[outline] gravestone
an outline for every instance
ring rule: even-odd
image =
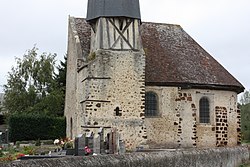
[[[101,149],[100,136],[99,135],[95,135],[94,138],[93,149],[93,153],[100,154],[101,153]]]
[[[100,138],[99,142],[100,140],[100,153],[103,154],[105,153],[105,149],[104,138],[104,128],[102,127],[100,127],[98,131],[98,133]]]
[[[85,151],[84,148],[86,144],[85,139],[85,135],[79,134],[81,135],[78,135],[75,139],[75,155],[77,156],[81,156],[85,155]]]
[[[114,154],[118,153],[118,147],[117,147],[119,143],[116,142],[119,142],[119,138],[117,137],[119,137],[117,133],[117,129],[116,128],[112,128],[111,132],[108,136],[109,148],[109,154]]]
[[[127,152],[126,151],[125,144],[123,140],[119,140],[119,154],[123,154]]]
[[[88,132],[86,132],[85,142],[85,146],[88,146],[92,151],[93,153],[94,143],[94,133],[90,131]]]

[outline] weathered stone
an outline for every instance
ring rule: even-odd
[[[194,166],[201,167],[237,167],[241,164],[249,159],[249,153],[247,148],[239,147],[232,148],[203,149],[176,150],[174,150],[146,153],[137,153],[117,155],[99,155],[95,156],[75,157],[67,157],[65,158],[51,159],[31,160],[0,164],[1,167],[51,167],[101,167],[105,166],[112,167],[128,167],[126,166],[135,167],[141,166],[146,167],[190,167]]]
[[[210,72],[209,68],[201,68],[197,71],[195,67],[201,67],[197,63],[193,62],[192,68],[186,68],[194,71],[183,71],[184,63],[182,67],[165,59],[171,52],[176,53],[185,51],[185,49],[193,51],[181,54],[179,62],[185,62],[184,57],[202,58],[210,56],[187,35],[180,26],[175,26],[160,24],[148,23],[144,24],[144,28],[139,19],[120,17],[109,18],[101,17],[90,23],[83,19],[73,18],[69,17],[69,38],[68,45],[66,102],[65,105],[65,114],[67,121],[67,136],[72,138],[81,133],[85,133],[82,126],[92,125],[115,127],[120,134],[121,138],[125,141],[127,149],[134,149],[143,142],[144,145],[147,141],[150,147],[174,148],[179,147],[215,147],[225,143],[229,146],[236,146],[240,141],[240,112],[237,108],[237,93],[243,88],[237,81],[232,78],[237,84],[231,87],[230,84],[223,84],[224,82],[212,82],[217,76],[212,72],[212,77],[208,77]],[[145,55],[147,48],[143,47],[142,42],[146,36],[151,37],[162,44],[157,47],[152,46],[150,52],[153,53],[147,61],[156,60],[163,63],[164,70],[169,66],[176,65],[176,67],[164,73],[158,71],[154,64],[145,72]],[[158,98],[157,105],[158,113],[157,117],[151,118],[144,117],[145,109],[145,91],[150,91],[155,92]],[[200,111],[200,100],[203,96],[209,99],[209,117],[206,123],[202,122]],[[174,81],[170,86],[165,75],[170,73],[178,69],[175,75],[166,75],[173,79],[178,78],[176,85]],[[148,72],[153,72],[150,77],[153,83],[145,81],[145,74]],[[193,78],[187,83],[182,81],[189,77]],[[205,75],[193,76],[195,72]],[[144,131],[140,133],[141,126],[145,126]],[[154,52],[163,51],[165,47],[167,52],[159,53]],[[145,40],[149,43],[155,40]],[[95,127],[89,129],[95,132]],[[170,40],[162,40],[166,38],[170,38]],[[185,74],[185,76],[179,75],[179,73]],[[221,81],[226,77],[222,76]],[[239,89],[234,88],[236,85]]]

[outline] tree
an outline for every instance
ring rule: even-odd
[[[250,103],[243,105],[240,106],[241,112],[241,130],[243,138],[243,140],[245,140],[250,141]]]
[[[66,80],[67,64],[67,55],[65,55],[64,58],[64,62],[62,61],[60,61],[60,65],[58,67],[57,65],[58,74],[55,74],[55,78],[56,82],[57,83],[59,87],[61,87],[64,91],[65,93],[66,87]]]
[[[62,94],[63,98],[62,109],[64,109],[64,102],[66,90],[66,81],[67,65],[67,55],[65,55],[64,58],[64,62],[62,61],[60,61],[60,65],[57,66],[58,74],[55,74],[55,80],[57,84],[57,87],[62,91],[63,95]]]
[[[45,114],[56,115],[62,115],[63,111],[62,106],[64,102],[64,93],[59,87],[57,82],[55,78],[55,60],[56,54],[51,54],[43,53],[38,56],[38,48],[34,47],[32,49],[27,51],[22,58],[16,58],[16,67],[12,67],[11,72],[8,73],[7,82],[6,86],[4,84],[5,100],[4,105],[9,113],[24,112],[36,112]]]
[[[243,94],[240,99],[240,103],[244,105],[250,103],[250,92],[246,90]]]

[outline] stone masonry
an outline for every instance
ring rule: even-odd
[[[66,88],[65,109],[65,114],[67,122],[66,137],[74,138],[87,132],[97,133],[97,128],[106,127],[105,134],[113,130],[117,132],[115,138],[125,144],[126,150],[134,150],[143,145],[147,145],[151,148],[171,148],[232,147],[240,144],[240,111],[237,106],[237,94],[244,90],[243,85],[239,82],[189,35],[185,32],[181,26],[162,23],[141,22],[139,4],[139,0],[91,0],[88,4],[88,13],[86,19],[69,17]],[[154,96],[149,100],[145,100],[145,95],[150,93]],[[145,108],[149,101],[154,109]],[[206,102],[205,106],[200,102],[204,99]],[[207,122],[202,119],[205,115]]]
[[[237,108],[237,94],[233,92],[225,91],[190,89],[180,89],[172,87],[167,88],[165,87],[146,87],[146,91],[154,91],[159,96],[159,111],[160,113],[158,117],[148,118],[145,119],[145,126],[147,127],[148,143],[152,148],[164,148],[193,147],[205,147],[234,146],[238,144],[239,142],[240,121],[234,121],[239,118],[239,111]],[[199,99],[204,96],[210,97],[210,106],[212,107],[210,113],[211,122],[207,124],[199,123]],[[231,104],[227,103],[231,100]]]

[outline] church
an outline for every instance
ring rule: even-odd
[[[88,132],[98,133],[98,129],[103,128],[107,132],[115,130],[121,142],[123,140],[126,150],[134,150],[141,146],[152,148],[194,148],[235,146],[241,143],[240,111],[237,106],[237,95],[245,90],[243,85],[236,79],[218,62],[178,25],[162,23],[142,22],[141,20],[139,0],[89,0],[86,18],[69,17],[68,30],[67,69],[65,107],[65,114],[67,123],[66,136],[72,138]]]

